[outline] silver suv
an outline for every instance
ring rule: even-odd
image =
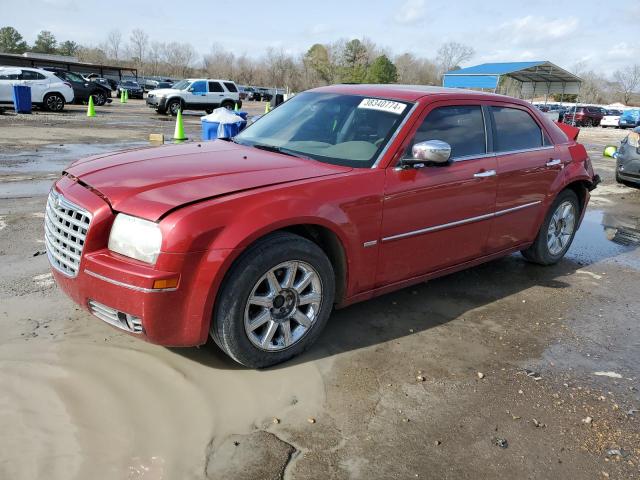
[[[237,86],[233,81],[216,79],[185,79],[174,84],[172,88],[152,90],[148,94],[146,101],[147,105],[162,114],[167,113],[176,116],[179,110],[203,110],[210,114],[215,108],[222,107],[233,109],[236,104],[239,108],[242,104]]]

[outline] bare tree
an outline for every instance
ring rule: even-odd
[[[438,49],[436,62],[440,67],[443,74],[457,67],[462,63],[472,58],[476,51],[472,47],[456,42],[447,42]]]
[[[213,44],[208,54],[204,55],[203,60],[203,66],[204,68],[210,76],[225,79],[231,79],[235,77],[236,65],[235,55],[231,52],[228,51],[218,44]]]
[[[631,100],[632,94],[640,88],[640,65],[636,65],[628,66],[622,70],[618,70],[614,73],[613,77],[616,83],[616,87],[621,95],[624,104],[628,104]]]
[[[145,58],[146,56],[149,39],[148,35],[141,29],[137,28],[131,31],[130,38],[130,51],[132,59],[139,68],[143,71]]]
[[[153,41],[150,45],[148,52],[147,59],[147,63],[150,70],[150,74],[155,76],[160,75],[161,71],[161,67],[165,57],[165,44],[161,42]]]
[[[109,57],[113,59],[118,60],[122,43],[122,35],[120,31],[116,29],[110,31],[107,35],[105,45],[107,49],[106,52]]]
[[[196,56],[196,52],[192,45],[185,43],[171,42],[165,46],[166,60],[170,68],[171,74],[175,76],[184,77],[188,76],[193,62]]]

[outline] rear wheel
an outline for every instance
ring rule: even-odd
[[[213,109],[212,108],[209,108],[205,109],[205,111],[207,114],[211,114],[213,111]]]
[[[235,109],[234,108],[234,102],[227,100],[222,102],[221,107],[231,110]]]
[[[49,93],[44,98],[43,103],[46,109],[53,112],[59,112],[63,110],[65,105],[65,99],[60,94],[56,93]]]
[[[300,236],[278,231],[256,242],[232,266],[218,294],[210,331],[212,337],[221,349],[238,362],[250,368],[264,368],[287,360],[301,353],[317,339],[326,323],[333,305],[335,284],[333,268],[328,258],[316,244]]]
[[[564,190],[558,195],[550,208],[533,244],[525,250],[521,251],[522,255],[529,261],[543,265],[549,265],[557,263],[566,253],[572,242],[577,228],[580,215],[580,208],[577,195],[571,190]]]

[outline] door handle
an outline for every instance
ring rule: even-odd
[[[474,177],[477,178],[482,178],[494,176],[496,175],[496,171],[494,170],[488,170],[480,172],[474,174]]]
[[[553,159],[547,162],[546,161],[546,166],[549,167],[550,167],[562,164],[560,159]]]

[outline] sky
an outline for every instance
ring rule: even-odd
[[[203,55],[215,43],[240,54],[257,57],[268,47],[280,48],[290,53],[304,53],[313,43],[328,43],[336,40],[367,37],[394,54],[409,52],[421,57],[434,58],[438,48],[443,42],[454,41],[471,45],[477,52],[466,66],[487,62],[548,60],[572,72],[576,64],[609,76],[617,69],[640,61],[640,0],[512,0],[508,1],[440,0],[379,0],[265,1],[245,0],[238,2],[210,0],[153,1],[127,0],[24,0],[18,5],[15,0],[0,0],[0,26],[13,25],[30,44],[41,30],[51,30],[59,41],[70,39],[84,45],[97,45],[104,41],[110,29],[119,29],[126,40],[132,28],[140,28],[147,32],[151,40],[189,42]]]

